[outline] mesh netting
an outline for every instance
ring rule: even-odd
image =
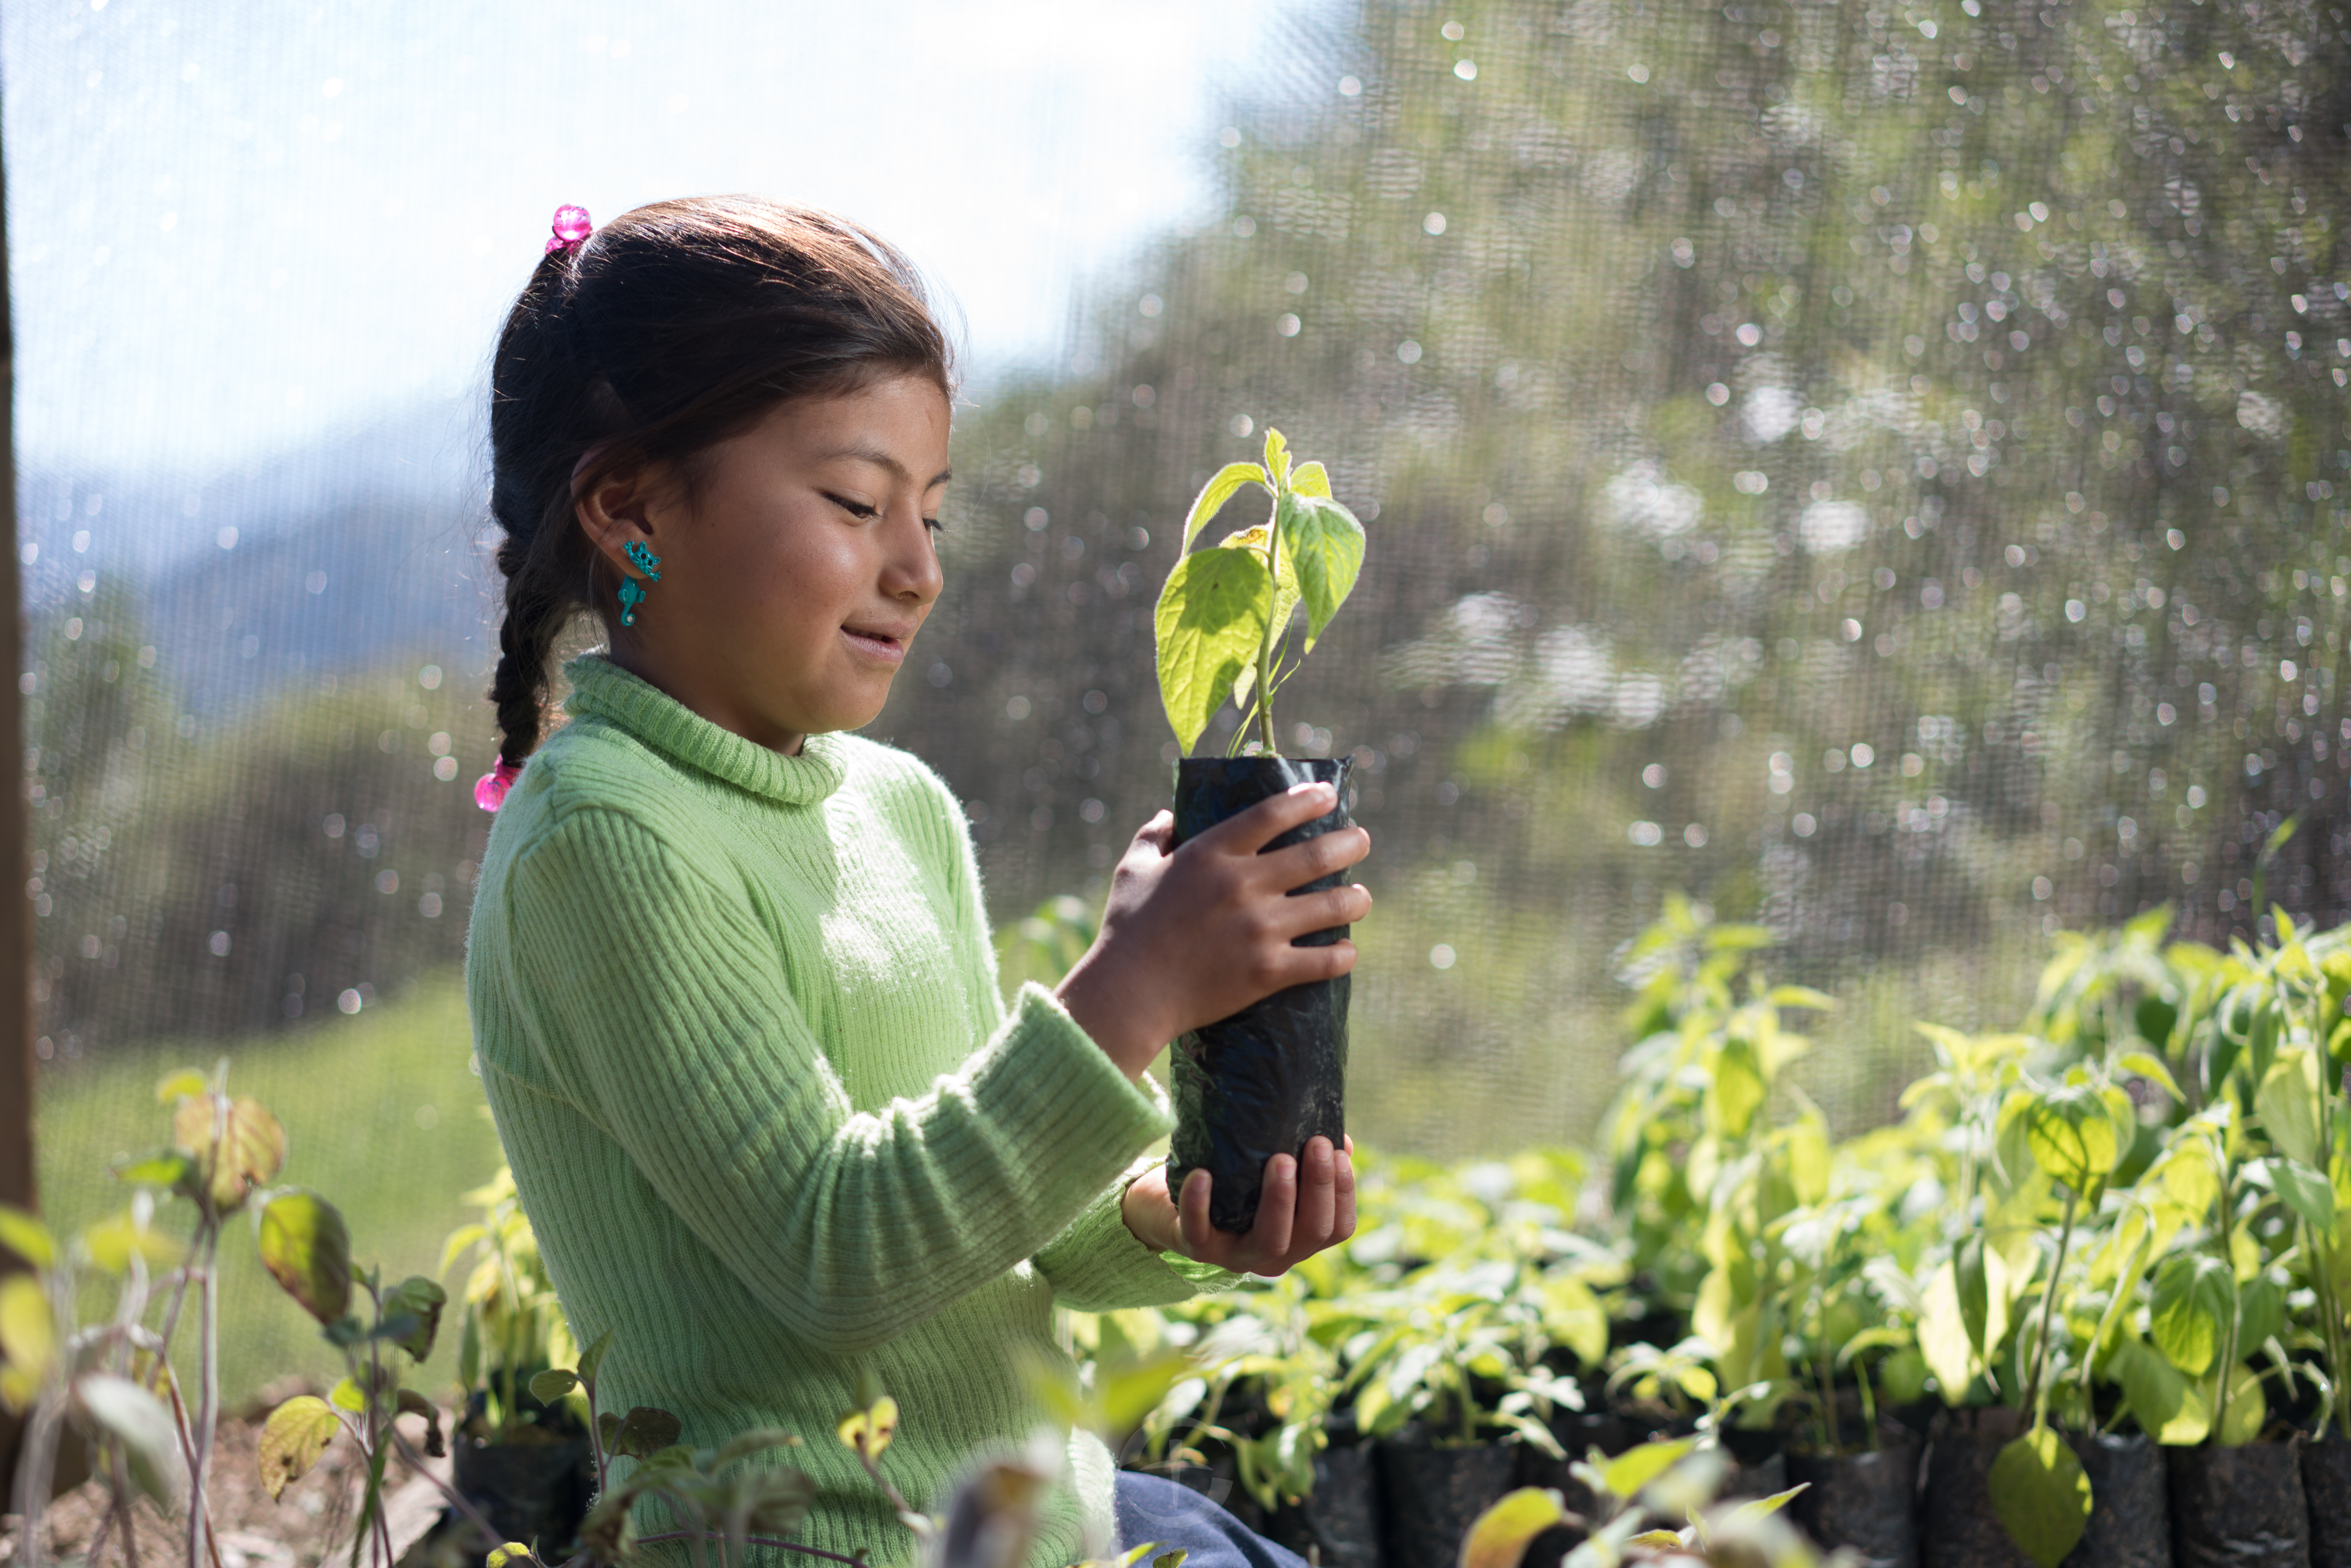
[[[1807,1084],[1847,1127],[1886,1113],[1920,1016],[1965,1026],[2018,1015],[2047,933],[2174,904],[2184,932],[2218,940],[2273,902],[2332,921],[2346,915],[2344,640],[2351,290],[2337,239],[2351,207],[2351,47],[2340,6],[2260,3],[1680,5],[1582,0],[1568,4],[1374,5],[1292,25],[1214,148],[1223,202],[1097,281],[1053,362],[989,378],[959,424],[946,598],[876,733],[922,754],[966,797],[999,919],[1065,893],[1095,901],[1125,836],[1166,799],[1173,751],[1152,679],[1150,610],[1194,490],[1278,425],[1367,522],[1364,580],[1277,709],[1286,748],[1358,758],[1356,812],[1377,838],[1355,1000],[1354,1130],[1384,1145],[1444,1155],[1588,1135],[1620,1049],[1612,954],[1677,890],[1777,933],[1776,968],[1841,995]],[[442,1059],[464,1056],[444,1006],[485,826],[466,786],[488,763],[484,623],[470,444],[399,426],[432,480],[405,494],[349,493],[333,448],[203,498],[27,464],[28,714],[41,1045],[59,1096],[99,1063],[332,1044],[328,1031],[414,991]],[[219,543],[150,571],[85,571],[77,534],[165,527]],[[285,1112],[333,1135],[368,1075],[309,1074]],[[441,1155],[459,1186],[486,1174],[480,1124],[440,1104]]]

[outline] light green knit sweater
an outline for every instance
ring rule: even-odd
[[[789,758],[720,729],[603,658],[570,664],[573,716],[525,768],[493,827],[472,919],[467,975],[477,1054],[496,1125],[552,1280],[581,1343],[615,1330],[599,1400],[606,1410],[656,1405],[682,1417],[687,1444],[712,1446],[749,1427],[778,1426],[808,1442],[771,1457],[807,1469],[821,1488],[805,1543],[904,1562],[912,1542],[832,1430],[869,1368],[904,1409],[884,1469],[917,1508],[937,1511],[976,1454],[1016,1447],[1046,1421],[1021,1373],[1033,1359],[1068,1365],[1052,1333],[1052,1305],[1094,1311],[1171,1301],[1232,1278],[1145,1249],[1123,1226],[1118,1201],[1142,1152],[1168,1127],[1165,1098],[1130,1082],[1042,988],[1025,988],[1007,1015],[962,811],[939,779],[911,755],[845,734],[812,736]],[[1072,1438],[1071,1477],[1052,1496],[1029,1568],[1058,1568],[1112,1539],[1112,1462],[1099,1442]]]

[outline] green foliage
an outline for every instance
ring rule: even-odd
[[[1268,430],[1262,464],[1228,464],[1203,488],[1184,522],[1181,557],[1163,586],[1155,616],[1162,702],[1181,748],[1189,751],[1224,702],[1236,700],[1251,717],[1237,732],[1236,746],[1255,728],[1255,745],[1267,754],[1278,754],[1271,712],[1273,695],[1313,645],[1354,586],[1364,554],[1364,528],[1352,512],[1331,497],[1327,475],[1319,463],[1292,469],[1286,442],[1278,431]],[[1217,548],[1192,551],[1193,539],[1228,499],[1249,486],[1265,492],[1273,503],[1268,522],[1230,533]],[[1293,614],[1301,604],[1307,613],[1301,649],[1287,668],[1281,666]]]
[[[1987,1479],[1995,1511],[2012,1539],[2043,1568],[2055,1568],[2074,1549],[2087,1527],[2093,1506],[2091,1485],[2078,1459],[2059,1434],[2043,1426],[2011,1441],[1997,1454]]]

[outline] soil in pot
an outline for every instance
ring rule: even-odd
[[[2301,1469],[2310,1524],[2310,1551],[2313,1568],[2351,1568],[2351,1440],[2332,1435],[2302,1449]]]
[[[1512,1489],[1519,1459],[1518,1447],[1489,1444],[1441,1448],[1406,1437],[1381,1441],[1376,1448],[1384,1568],[1456,1568],[1462,1539],[1483,1510]]]
[[[2166,1451],[2175,1568],[2307,1568],[2311,1563],[2309,1518],[2302,1480],[2302,1444],[2254,1442],[2240,1448],[2177,1448]]]
[[[1917,1568],[1919,1562],[1914,1511],[1919,1450],[1906,1438],[1877,1449],[1851,1454],[1788,1453],[1785,1458],[1787,1485],[1807,1487],[1788,1505],[1791,1519],[1824,1549],[1851,1548],[1869,1568]]]
[[[1228,1231],[1245,1232],[1255,1219],[1265,1164],[1275,1154],[1299,1155],[1311,1138],[1321,1134],[1338,1146],[1343,1138],[1343,1085],[1347,1050],[1349,976],[1282,990],[1227,1019],[1183,1037],[1173,1054],[1174,1096],[1177,1116],[1167,1171],[1172,1190],[1195,1168],[1207,1168],[1213,1177],[1211,1222]],[[1271,840],[1270,852],[1349,826],[1346,794],[1351,758],[1187,758],[1178,765],[1175,803],[1175,841],[1179,845],[1227,819],[1302,782],[1333,783],[1340,797],[1332,812]],[[1297,938],[1293,946],[1327,946],[1346,936],[1347,927],[1334,927]],[[1292,891],[1305,894],[1341,885],[1338,873]]]
[[[2142,1434],[2094,1436],[2068,1435],[2068,1440],[2092,1487],[2093,1511],[2082,1539],[2064,1561],[2064,1568],[2173,1568],[2165,1451]]]
[[[1314,1458],[1314,1492],[1297,1503],[1282,1505],[1270,1519],[1266,1533],[1277,1542],[1328,1568],[1384,1568],[1374,1453],[1368,1445],[1327,1448]]]
[[[498,1530],[501,1541],[536,1542],[544,1560],[559,1563],[576,1551],[576,1535],[593,1492],[592,1455],[585,1437],[531,1443],[483,1444],[462,1438],[453,1446],[452,1486]],[[486,1548],[464,1559],[477,1565],[485,1560]],[[442,1530],[457,1522],[446,1517]]]

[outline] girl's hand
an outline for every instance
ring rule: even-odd
[[[1331,811],[1337,799],[1331,784],[1300,785],[1258,804],[1176,848],[1172,814],[1162,810],[1138,831],[1114,873],[1099,938],[1060,986],[1057,995],[1072,1018],[1132,1080],[1168,1041],[1286,988],[1344,975],[1353,968],[1357,953],[1351,940],[1318,946],[1292,946],[1294,937],[1362,920],[1372,904],[1370,893],[1358,883],[1290,897],[1290,891],[1359,862],[1368,852],[1369,834],[1356,825],[1270,852],[1259,852],[1273,839]]]
[[[1208,1218],[1212,1178],[1207,1170],[1195,1170],[1186,1181],[1179,1204],[1168,1193],[1165,1166],[1155,1167],[1128,1186],[1122,1205],[1123,1218],[1138,1240],[1155,1250],[1170,1251],[1235,1272],[1277,1277],[1305,1258],[1350,1239],[1355,1228],[1355,1194],[1351,1137],[1335,1152],[1326,1137],[1309,1140],[1302,1161],[1280,1154],[1268,1162],[1258,1214],[1250,1232],[1238,1236],[1216,1228]]]

